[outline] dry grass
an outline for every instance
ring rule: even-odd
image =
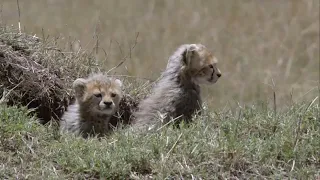
[[[41,123],[45,124],[52,119],[59,120],[67,107],[74,99],[74,93],[71,88],[73,81],[79,77],[85,77],[92,73],[107,70],[99,67],[92,55],[83,51],[73,52],[69,52],[58,48],[55,43],[60,40],[54,38],[42,40],[37,37],[22,33],[15,29],[4,26],[0,23],[0,66],[2,70],[0,73],[0,93],[3,94],[0,103],[5,102],[10,105],[19,105],[26,106],[30,109],[34,109]],[[120,103],[120,110],[117,115],[111,119],[111,124],[117,127],[120,120],[126,124],[130,123],[131,114],[137,106],[140,97],[147,93],[139,90],[140,96],[137,95],[137,86],[139,86],[139,80],[134,80],[128,81],[128,77],[120,77],[125,84],[124,95]]]
[[[73,96],[70,88],[73,80],[79,71],[84,69],[81,65],[85,60],[88,65],[91,58],[85,57],[77,57],[73,54],[66,54],[62,52],[51,43],[42,42],[39,38],[18,32],[8,27],[0,26],[0,65],[1,69],[0,78],[0,93],[3,94],[2,101],[6,101],[9,105],[19,104],[35,109],[41,122],[45,123],[52,118],[57,119],[61,116],[68,105]],[[81,64],[76,66],[76,63]],[[79,72],[83,74],[85,72]]]
[[[247,104],[259,100],[268,100],[273,97],[273,88],[276,93],[279,106],[286,105],[306,99],[310,100],[317,92],[316,88],[319,84],[319,0],[283,1],[233,1],[229,0],[223,1],[216,0],[210,1],[202,0],[172,1],[168,0],[160,1],[151,0],[147,2],[143,0],[128,1],[104,1],[100,0],[92,1],[64,1],[36,0],[31,3],[27,1],[20,1],[21,20],[22,30],[42,37],[48,34],[66,38],[60,45],[69,48],[69,43],[78,38],[83,49],[90,50],[98,44],[98,52],[97,56],[108,69],[115,66],[128,51],[135,38],[136,32],[140,33],[138,43],[131,56],[118,71],[122,74],[156,79],[164,68],[167,60],[177,46],[183,43],[200,42],[212,49],[220,59],[220,66],[223,73],[223,77],[220,82],[213,87],[205,88],[204,95],[208,101],[210,107],[221,108],[228,104],[234,105],[238,102]],[[2,4],[2,19],[4,23],[17,26],[18,16],[16,1],[4,0]],[[275,88],[271,87],[274,80]]]

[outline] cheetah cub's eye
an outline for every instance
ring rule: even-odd
[[[111,97],[116,97],[117,94],[115,93],[111,93]]]
[[[93,94],[98,98],[101,98],[102,96],[102,94],[100,93],[95,93],[97,94]]]
[[[211,65],[210,63],[209,68],[213,69],[214,68],[212,64]]]

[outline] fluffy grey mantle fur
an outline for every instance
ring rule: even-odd
[[[138,111],[134,114],[135,122],[133,125],[133,129],[137,129],[141,130],[158,128],[162,125],[167,123],[173,119],[177,122],[184,120],[188,122],[192,119],[192,115],[201,108],[201,104],[200,89],[199,85],[193,82],[192,78],[189,74],[187,70],[185,72],[186,52],[190,44],[184,44],[179,47],[169,59],[166,69],[161,75],[160,79],[154,87],[151,95],[144,100],[139,104]]]

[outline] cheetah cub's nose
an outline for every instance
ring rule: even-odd
[[[112,102],[108,101],[103,103],[107,106],[105,107],[110,107],[112,104]]]
[[[222,77],[220,76],[223,74],[219,73],[217,75],[218,77]]]

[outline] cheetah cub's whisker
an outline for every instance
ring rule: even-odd
[[[134,117],[135,121],[132,128],[135,130],[141,131],[153,129],[157,129],[161,126],[166,124],[171,121],[178,123],[183,119],[188,122],[192,120],[192,115],[196,112],[201,109],[200,84],[215,84],[221,76],[221,73],[217,66],[218,60],[203,44],[184,44],[179,47],[168,60],[167,66],[153,90],[152,94],[150,95],[144,100],[140,102],[137,112],[134,113]]]
[[[101,137],[105,135],[109,132],[109,122],[111,117],[117,112],[119,104],[121,100],[122,96],[122,89],[121,91],[122,82],[118,79],[113,78],[103,74],[99,73],[100,74],[93,74],[86,79],[82,78],[76,79],[73,84],[73,88],[75,92],[75,96],[76,100],[75,103],[69,106],[67,111],[62,116],[60,124],[60,131],[65,132],[74,133],[80,135],[85,138],[89,136],[96,136]]]

